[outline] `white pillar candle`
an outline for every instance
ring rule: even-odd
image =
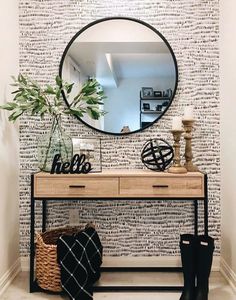
[[[184,109],[184,115],[183,119],[186,120],[193,120],[194,118],[194,113],[193,115],[194,107],[192,106],[186,106]]]
[[[172,125],[172,130],[182,130],[182,118],[177,116],[175,116],[174,118],[173,116]]]

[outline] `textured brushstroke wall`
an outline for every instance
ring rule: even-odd
[[[76,120],[71,118],[64,120],[65,129],[73,136],[101,136],[102,143],[103,168],[142,168],[140,161],[140,152],[143,144],[148,138],[159,137],[170,139],[169,131],[171,120],[174,115],[182,115],[183,107],[188,104],[196,106],[196,116],[197,120],[194,135],[194,159],[200,169],[209,173],[209,233],[217,239],[217,251],[219,255],[220,219],[220,177],[219,154],[220,150],[219,139],[219,57],[218,40],[219,30],[218,26],[219,14],[218,0],[114,0],[79,0],[20,0],[20,66],[21,72],[25,73],[42,83],[50,83],[58,72],[59,62],[64,49],[73,35],[86,24],[99,18],[111,16],[126,16],[141,19],[149,23],[161,32],[167,39],[172,47],[178,61],[179,73],[179,84],[176,96],[171,107],[162,119],[155,125],[139,134],[130,135],[126,137],[116,137],[99,134],[81,124]],[[161,255],[178,255],[179,233],[193,232],[193,203],[178,202],[126,201],[81,201],[68,204],[56,202],[50,203],[48,215],[48,226],[53,227],[68,224],[68,208],[72,206],[80,210],[80,222],[95,221],[104,246],[104,255],[138,255],[142,256]],[[36,146],[39,136],[46,131],[50,123],[47,119],[42,123],[38,118],[25,117],[21,119],[20,130],[20,164],[21,168],[20,187],[20,217],[21,255],[27,255],[29,248],[30,210],[30,173],[37,170],[37,159]],[[40,228],[40,203],[37,217],[38,223],[36,228]]]

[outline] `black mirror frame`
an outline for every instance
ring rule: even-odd
[[[124,17],[109,17],[107,18],[103,18],[92,22],[85,26],[74,35],[66,47],[63,53],[59,66],[59,76],[62,77],[62,69],[65,58],[66,55],[71,45],[78,36],[87,29],[92,26],[101,22],[112,20],[127,20],[136,22],[143,25],[147,27],[153,31],[160,37],[161,37],[167,46],[172,56],[174,62],[175,68],[176,81],[173,93],[168,105],[163,113],[152,122],[146,126],[137,130],[129,132],[123,133],[114,133],[101,130],[94,127],[88,124],[79,117],[75,117],[77,118],[85,125],[92,129],[104,134],[114,135],[116,136],[120,136],[132,134],[140,132],[148,128],[161,119],[169,108],[175,96],[178,84],[178,67],[176,58],[174,53],[170,45],[164,36],[157,30],[152,26],[145,22],[134,18]],[[70,106],[67,100],[64,92],[62,90],[62,95],[66,104],[68,107]]]

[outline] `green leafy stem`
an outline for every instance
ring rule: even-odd
[[[69,98],[74,84],[70,84],[64,81],[57,75],[55,79],[55,86],[47,85],[43,88],[35,81],[32,80],[26,76],[19,74],[17,78],[12,77],[14,82],[12,85],[17,89],[11,93],[14,95],[13,101],[8,102],[0,107],[2,109],[10,111],[9,121],[16,121],[20,116],[26,112],[33,116],[38,114],[42,119],[46,113],[53,117],[64,114],[76,116],[82,118],[86,112],[92,119],[97,120],[106,113],[101,107],[104,103],[103,101],[106,97],[103,91],[99,89],[100,85],[96,79],[86,81],[79,92],[72,100],[68,107],[65,106],[62,95],[63,91],[67,99]]]

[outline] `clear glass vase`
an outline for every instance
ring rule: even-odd
[[[38,142],[38,166],[41,171],[50,172],[51,170],[53,160],[56,154],[60,154],[62,163],[71,161],[73,151],[72,140],[64,131],[61,126],[61,117],[56,115],[53,119],[52,125],[49,133],[45,134],[41,136]]]

